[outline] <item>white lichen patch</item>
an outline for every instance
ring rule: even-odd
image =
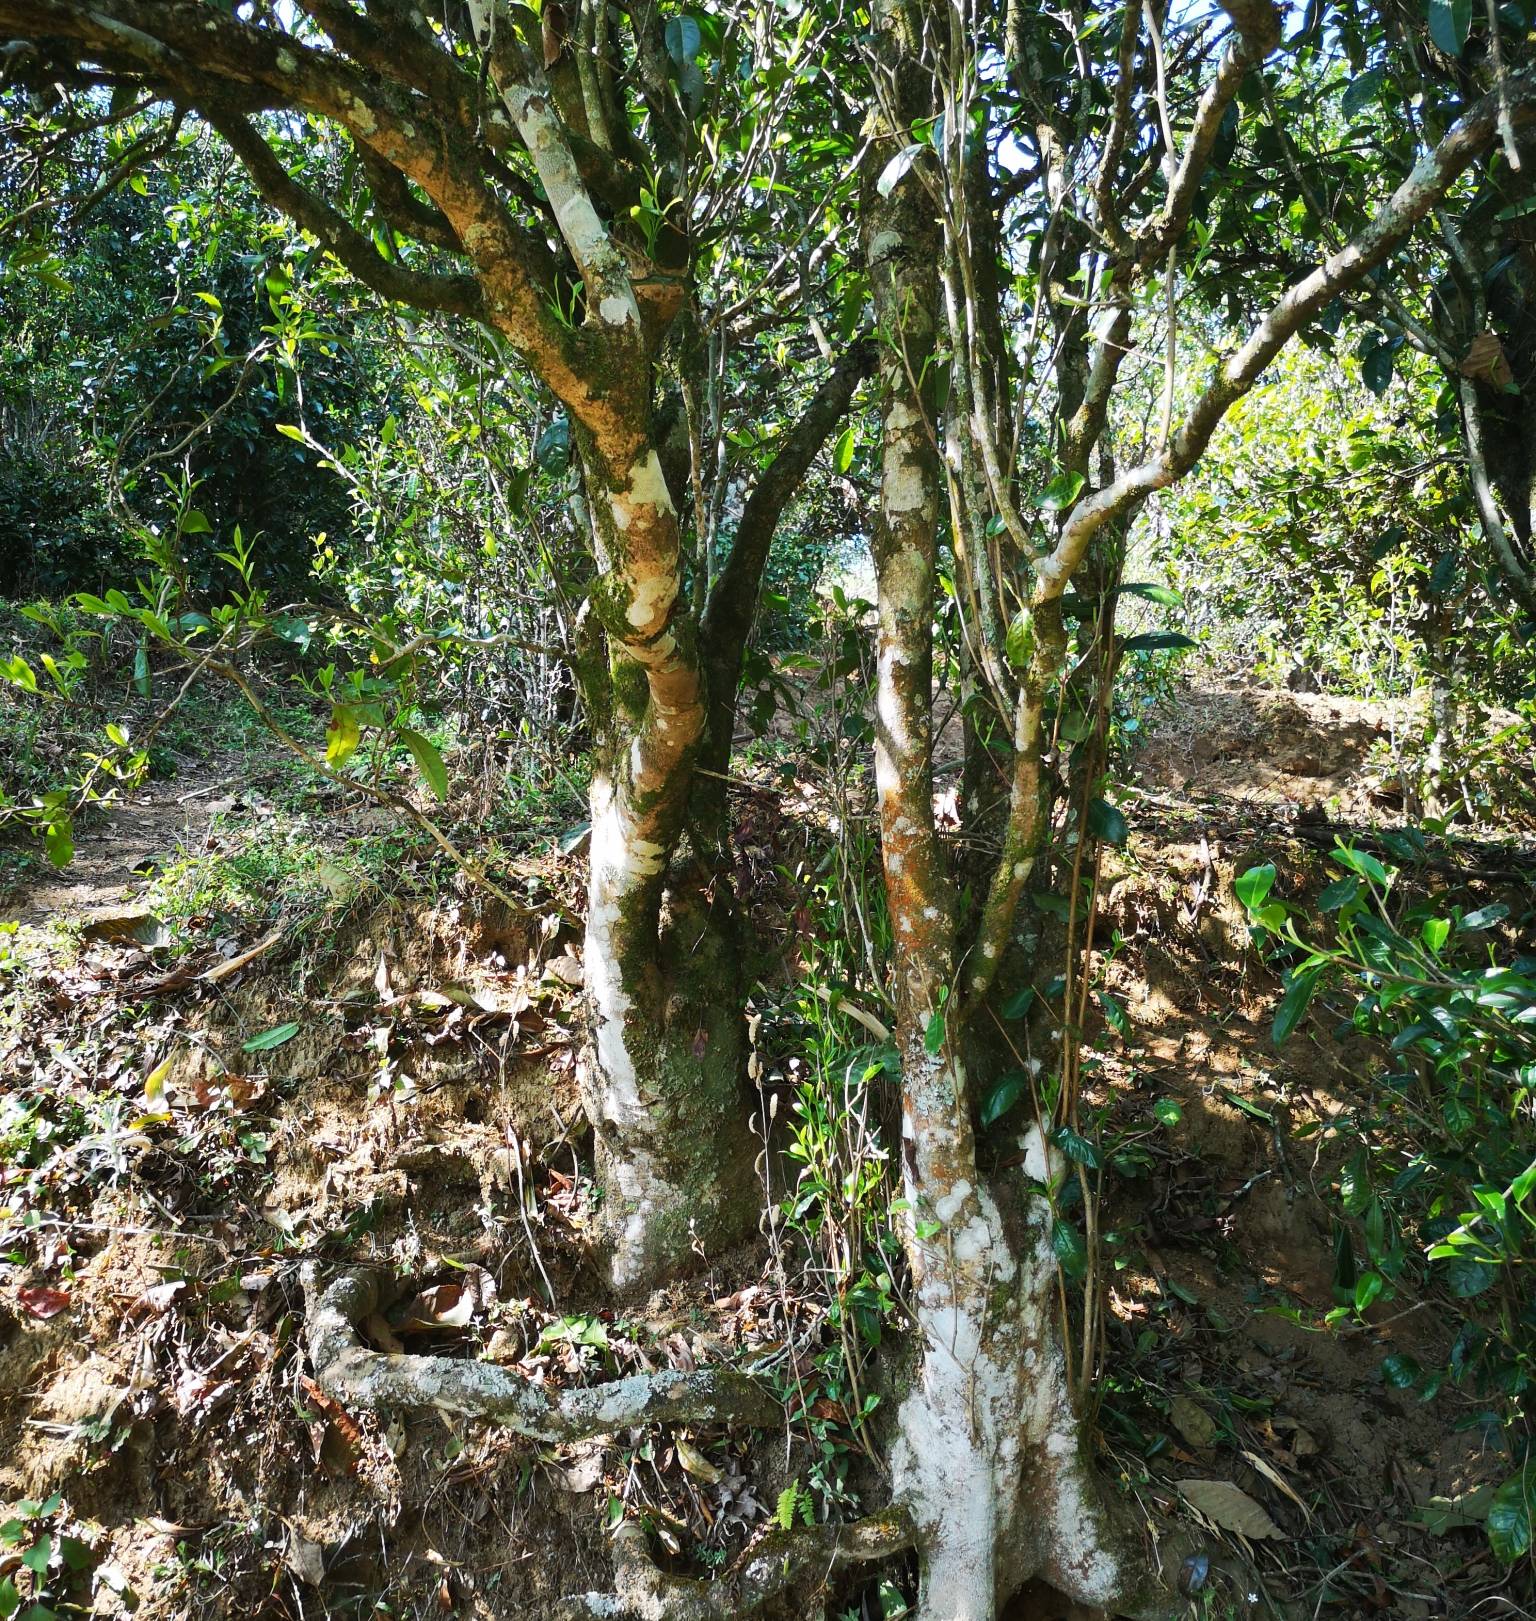
[[[969,1181],[962,1180],[935,1202],[935,1211],[939,1219],[947,1225],[953,1222],[973,1190]]]
[[[1026,1177],[1051,1187],[1064,1174],[1066,1165],[1065,1157],[1056,1146],[1047,1141],[1038,1123],[1032,1123],[1020,1139],[1020,1147],[1024,1157],[1023,1167]]]
[[[631,464],[628,488],[631,502],[658,507],[672,514],[675,509],[660,461],[655,449],[651,447]]]

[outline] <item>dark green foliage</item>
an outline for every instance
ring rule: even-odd
[[[1347,875],[1320,897],[1318,918],[1273,895],[1274,867],[1252,867],[1236,881],[1258,940],[1286,973],[1288,986],[1275,1017],[1274,1039],[1282,1042],[1300,1028],[1310,1009],[1321,1027],[1338,1018],[1340,1033],[1371,1038],[1381,1055],[1369,1090],[1333,1131],[1353,1147],[1339,1172],[1335,1283],[1341,1320],[1405,1294],[1434,1290],[1461,1324],[1445,1367],[1425,1369],[1408,1356],[1390,1355],[1381,1368],[1386,1383],[1430,1400],[1447,1382],[1463,1387],[1497,1414],[1515,1471],[1500,1489],[1487,1531],[1496,1555],[1509,1562],[1530,1548],[1533,1395],[1536,1391],[1536,1131],[1529,1104],[1536,1093],[1536,959],[1517,947],[1536,919],[1525,893],[1519,914],[1503,901],[1473,906],[1427,886],[1427,842],[1413,831],[1391,835],[1405,867],[1341,844],[1333,857]]]

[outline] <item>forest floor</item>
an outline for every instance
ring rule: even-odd
[[[702,1259],[697,1277],[617,1310],[604,1301],[586,1254],[585,1160],[576,1095],[584,858],[578,840],[541,837],[503,865],[525,906],[483,905],[385,818],[308,787],[285,763],[230,752],[153,783],[82,830],[71,870],[12,862],[0,936],[0,1494],[11,1505],[0,1572],[39,1603],[110,1616],[545,1616],[560,1593],[606,1586],[605,1524],[641,1512],[673,1556],[709,1568],[729,1563],[792,1483],[810,1483],[818,1513],[878,1499],[879,1480],[845,1392],[843,1358],[814,1257],[794,1252],[795,1235]],[[1304,1617],[1530,1617],[1536,1604],[1491,1557],[1476,1521],[1499,1467],[1473,1397],[1448,1389],[1427,1406],[1382,1378],[1388,1354],[1444,1363],[1450,1331],[1428,1302],[1399,1298],[1363,1328],[1329,1330],[1337,1237],[1326,1194],[1348,1152],[1350,1111],[1371,1059],[1318,1024],[1279,1053],[1269,1037],[1277,983],[1252,953],[1231,881],[1254,860],[1273,860],[1290,895],[1316,892],[1336,833],[1390,826],[1402,813],[1384,762],[1402,717],[1382,706],[1205,682],[1166,699],[1136,762],[1131,842],[1106,865],[1099,943],[1107,988],[1130,1015],[1128,1039],[1096,1030],[1095,1101],[1119,1150],[1105,1199],[1111,1311],[1100,1410],[1107,1476],[1163,1517],[1189,1515],[1175,1481],[1229,1482],[1263,1508],[1272,1534],[1252,1539],[1254,1566]],[[302,1262],[384,1261],[412,1286],[369,1334],[381,1348],[485,1356],[557,1383],[731,1357],[800,1390],[800,1417],[775,1436],[658,1431],[558,1449],[425,1416],[385,1427],[343,1410],[310,1382],[300,1340]],[[793,957],[797,902],[773,878],[802,849],[793,793],[743,795],[739,831],[755,926]],[[1495,898],[1532,869],[1531,849],[1471,841],[1442,876],[1457,893]],[[797,1032],[765,1022],[765,1085],[793,1091]],[[847,1593],[834,1615],[899,1614],[890,1588]],[[1022,1596],[1014,1621],[1054,1621],[1065,1613],[1048,1595]],[[1241,1600],[1213,1596],[1201,1615],[1247,1615]],[[878,1394],[881,1367],[864,1352],[859,1371]]]

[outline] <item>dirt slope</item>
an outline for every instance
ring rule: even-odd
[[[731,1558],[772,1510],[780,1490],[835,1463],[841,1492],[879,1493],[845,1409],[833,1400],[779,1437],[635,1435],[574,1449],[546,1449],[425,1418],[378,1422],[326,1409],[296,1344],[299,1258],[385,1264],[414,1283],[374,1336],[382,1347],[486,1355],[556,1382],[748,1354],[789,1381],[813,1382],[836,1337],[767,1249],[708,1257],[699,1277],[622,1317],[604,1309],[585,1258],[581,1136],[572,1075],[579,1042],[579,855],[526,863],[527,914],[488,910],[452,886],[337,910],[318,945],[286,939],[238,974],[198,979],[266,936],[221,941],[138,926],[146,859],[208,845],[211,809],[239,819],[243,789],[217,770],[153,788],[83,838],[80,869],[11,896],[3,915],[19,920],[0,1037],[7,1112],[0,1120],[0,1497],[64,1500],[38,1520],[88,1550],[48,1593],[108,1616],[346,1615],[542,1617],[560,1593],[604,1583],[609,1512],[644,1513],[664,1547],[709,1566]],[[1306,695],[1195,693],[1169,708],[1142,758],[1134,840],[1106,877],[1103,937],[1109,988],[1132,1016],[1129,1043],[1100,1032],[1097,1098],[1129,1156],[1107,1204],[1112,1313],[1101,1411],[1110,1473],[1161,1513],[1184,1514],[1174,1480],[1230,1481],[1262,1505],[1278,1535],[1255,1543],[1257,1565],[1308,1614],[1416,1618],[1518,1613],[1479,1536],[1442,1505],[1483,1485],[1494,1466],[1468,1404],[1448,1396],[1426,1409],[1381,1381],[1387,1352],[1444,1355],[1433,1312],[1399,1307],[1365,1333],[1325,1334],[1334,1241],[1324,1191],[1340,1156],[1308,1129],[1345,1111],[1362,1057],[1319,1037],[1277,1053],[1267,1034],[1276,985],[1250,958],[1230,881],[1261,850],[1296,893],[1321,882],[1327,823],[1389,814],[1371,752],[1393,717]],[[778,825],[753,801],[742,813],[764,872]],[[1016,1621],[1060,1615],[1048,1594],[1017,1604]],[[1153,1109],[1171,1098],[1181,1119],[1169,1130]],[[847,1601],[877,1615],[875,1590]]]

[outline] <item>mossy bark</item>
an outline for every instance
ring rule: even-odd
[[[744,988],[738,925],[727,895],[712,888],[699,866],[684,859],[653,900],[646,878],[647,853],[625,842],[611,784],[601,776],[594,781],[594,832],[586,959],[594,1038],[581,1068],[582,1097],[596,1137],[601,1223],[613,1284],[622,1289],[646,1285],[710,1258],[754,1229],[760,1204],[745,1066]]]

